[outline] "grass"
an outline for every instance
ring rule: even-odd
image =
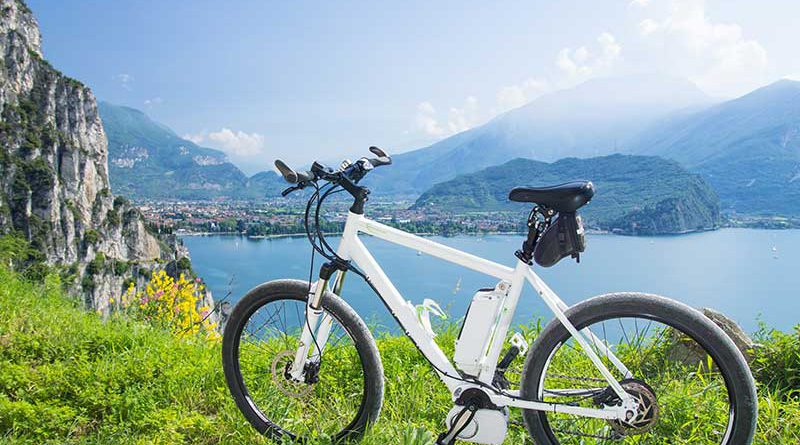
[[[0,266],[0,443],[43,444],[270,444],[269,440],[257,434],[242,417],[228,394],[220,364],[220,343],[196,338],[179,339],[164,330],[120,316],[104,320],[96,314],[83,312],[63,294],[58,279],[51,275],[41,284],[35,284]],[[386,393],[382,417],[365,438],[364,444],[428,445],[441,429],[450,404],[449,395],[411,343],[404,338],[386,336],[377,340],[385,369]],[[760,414],[757,444],[787,444],[800,442],[800,395],[797,391],[796,365],[800,359],[800,340],[797,335],[766,333],[763,339],[766,344],[754,365],[760,384]],[[507,443],[525,443],[525,430],[511,427]],[[448,329],[440,343],[450,345],[455,329]],[[787,366],[772,374],[769,368],[776,365]]]

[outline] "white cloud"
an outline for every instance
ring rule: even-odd
[[[120,86],[125,89],[129,91],[132,89],[131,85],[135,79],[132,75],[126,73],[117,74],[113,76],[112,75],[112,79],[119,82]]]
[[[153,98],[144,100],[143,104],[147,107],[153,107],[151,106],[159,105],[163,103],[163,99],[160,97],[155,97]]]
[[[496,101],[497,107],[496,114],[507,111],[514,108],[520,107],[551,90],[550,82],[546,79],[536,78],[531,78],[518,85],[507,86],[500,89],[496,95]]]
[[[584,46],[578,48],[574,50],[570,48],[564,48],[557,54],[556,65],[562,73],[562,78],[555,82],[562,87],[567,87],[584,81],[592,77],[609,74],[614,65],[621,57],[622,47],[610,32],[602,32],[597,39],[597,48],[593,51]]]
[[[207,133],[208,132],[204,131],[203,132],[195,134],[188,133],[183,135],[182,138],[190,141],[196,144],[200,144],[205,140]]]
[[[436,116],[436,110],[430,102],[427,101],[417,104],[417,112],[415,120],[416,128],[428,136],[439,137],[446,135],[446,130],[439,125]]]
[[[633,6],[645,7],[649,5],[651,0],[631,0],[630,5]]]
[[[707,18],[704,0],[672,0],[669,16],[660,21],[646,19],[639,24],[640,33],[658,45],[655,50],[662,54],[670,55],[675,59],[675,64],[683,68],[684,72],[679,74],[687,76],[701,87],[712,94],[732,95],[747,91],[764,82],[768,65],[767,52],[757,40],[746,38],[741,26],[735,23],[717,23]]]
[[[448,118],[447,127],[450,133],[453,134],[467,130],[478,124],[480,119],[477,99],[474,96],[470,96],[465,99],[463,106],[459,107],[451,107],[448,114]]]
[[[422,102],[417,105],[417,112],[415,118],[415,125],[417,130],[431,137],[442,137],[447,136],[467,130],[480,122],[480,112],[477,99],[473,96],[470,96],[465,99],[463,106],[449,108],[446,119],[442,122],[436,109],[430,102],[426,101]]]
[[[641,35],[645,37],[659,30],[660,26],[655,20],[649,19],[645,19],[640,22],[638,26]]]
[[[592,49],[582,46],[575,49],[565,48],[558,53],[555,63],[558,74],[550,79],[545,77],[532,77],[519,84],[502,87],[495,95],[494,105],[486,110],[480,110],[478,98],[469,95],[461,106],[449,108],[446,117],[441,115],[430,101],[420,102],[417,106],[414,124],[416,131],[430,138],[441,138],[467,130],[503,112],[519,107],[556,88],[567,88],[595,76],[609,74],[615,64],[621,57],[622,47],[611,33],[605,32],[599,35]]]
[[[182,137],[197,144],[206,144],[218,149],[235,158],[251,158],[265,154],[265,140],[264,136],[258,133],[248,133],[241,131],[235,131],[224,127],[220,130],[215,132],[208,132],[204,131],[196,134],[186,134]]]

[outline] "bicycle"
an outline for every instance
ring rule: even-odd
[[[378,417],[382,405],[384,378],[376,343],[364,322],[341,297],[344,276],[349,272],[364,278],[452,394],[452,405],[436,444],[453,444],[457,439],[474,443],[501,444],[507,435],[511,408],[521,409],[527,432],[537,444],[630,443],[706,443],[737,445],[752,443],[758,403],[753,377],[742,355],[725,333],[697,310],[663,297],[639,293],[617,293],[598,296],[568,307],[534,271],[533,263],[548,267],[569,256],[578,259],[585,248],[584,230],[577,211],[591,200],[595,189],[590,181],[578,181],[551,187],[516,187],[508,198],[533,205],[528,218],[528,235],[516,255],[515,267],[508,267],[368,219],[363,214],[370,190],[359,183],[373,169],[391,164],[392,159],[376,146],[369,149],[377,157],[344,163],[336,170],[315,162],[309,171],[295,171],[279,160],[275,165],[290,185],[283,195],[312,186],[305,213],[306,233],[315,253],[327,259],[316,281],[276,280],[255,287],[235,305],[224,330],[222,354],[226,381],[239,409],[257,430],[275,439],[311,442],[357,440]],[[465,316],[452,361],[441,350],[430,327],[430,316],[442,311],[432,300],[416,306],[405,300],[358,237],[362,233],[498,278],[496,286],[477,291]],[[529,283],[555,316],[530,345],[520,333],[508,334],[523,286]],[[320,209],[326,198],[343,190],[353,197],[338,248],[331,248],[320,229]],[[518,382],[507,378],[508,367],[522,355],[526,357]]]

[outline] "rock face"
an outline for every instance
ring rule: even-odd
[[[58,72],[43,58],[39,27],[27,6],[19,0],[0,0],[0,135],[0,231],[7,233],[14,231],[28,239],[32,246],[41,252],[49,264],[64,266],[74,281],[66,284],[84,296],[88,307],[102,311],[108,310],[108,301],[121,293],[126,281],[147,276],[141,269],[152,269],[165,262],[177,260],[179,253],[176,243],[171,244],[149,233],[139,212],[123,198],[115,198],[110,191],[107,160],[108,152],[107,141],[94,95],[85,85]]]
[[[713,322],[722,329],[725,334],[730,338],[743,355],[748,362],[753,358],[753,352],[759,347],[741,327],[733,320],[718,311],[708,308],[701,308],[700,311]],[[705,364],[707,359],[707,353],[693,340],[672,330],[671,337],[671,343],[669,351],[670,358],[693,366],[699,363]]]

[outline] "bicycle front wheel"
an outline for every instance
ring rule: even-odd
[[[222,351],[224,372],[229,389],[239,408],[251,424],[259,431],[279,441],[286,439],[311,443],[339,442],[361,436],[368,425],[377,419],[381,406],[383,394],[383,374],[381,361],[373,337],[362,320],[343,300],[328,291],[322,298],[322,309],[331,321],[330,333],[326,345],[320,345],[322,352],[321,359],[307,363],[303,381],[295,381],[288,372],[298,349],[303,328],[307,322],[305,315],[309,286],[307,282],[292,280],[279,280],[261,285],[250,291],[234,308],[224,330]]]
[[[565,444],[697,444],[746,445],[752,443],[757,415],[757,400],[753,378],[742,354],[722,330],[698,311],[675,301],[653,295],[633,293],[619,293],[596,297],[573,306],[566,314],[578,330],[590,329],[596,337],[586,339],[602,361],[629,394],[633,395],[639,403],[639,414],[629,421],[611,421],[550,412],[527,411],[523,413],[527,429],[538,445]],[[521,395],[527,399],[597,408],[618,403],[618,398],[577,342],[556,319],[537,337],[527,357],[521,384]],[[614,363],[613,357],[617,357],[629,372],[626,376]]]

